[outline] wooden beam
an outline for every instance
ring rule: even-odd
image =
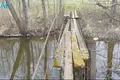
[[[82,58],[79,47],[77,42],[77,38],[75,34],[74,26],[71,22],[71,31],[72,35],[71,36],[72,50],[73,55],[74,67],[77,68],[85,66],[85,63],[83,59]]]
[[[80,49],[81,49],[85,50],[88,55],[88,52],[85,41],[82,34],[82,31],[78,29],[78,25],[76,19],[75,19],[77,15],[77,14],[76,10],[74,13],[73,11],[73,16],[72,14],[73,18],[74,30],[77,37],[78,42]]]
[[[108,57],[107,62],[107,70],[106,79],[108,80],[112,80],[112,70],[111,72],[112,66],[112,62],[113,58],[112,60],[113,56],[114,44],[116,43],[113,42],[108,42],[108,50],[107,59]]]
[[[62,36],[58,45],[58,47],[54,55],[54,67],[62,67],[63,62],[63,58],[65,50],[65,35],[69,27],[70,21],[69,19],[68,21],[63,32]]]
[[[79,31],[76,19],[77,15],[76,12],[72,12],[72,19],[71,24],[72,38],[71,36],[72,42],[72,49],[73,55],[74,67],[76,68],[85,66],[84,60],[88,59],[89,58],[89,54],[84,40],[82,34],[83,33]]]
[[[90,56],[90,60],[91,64],[90,69],[90,79],[94,79],[92,80],[96,79],[96,43],[87,43],[87,46],[89,50]]]
[[[64,79],[73,80],[73,64],[72,57],[71,44],[70,35],[71,37],[71,33],[72,32],[68,31],[67,30],[66,34],[65,38],[66,36],[65,43],[65,61],[64,74]]]

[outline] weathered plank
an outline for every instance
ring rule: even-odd
[[[70,21],[69,19],[66,25],[63,33],[59,44],[57,49],[54,55],[54,67],[62,67],[63,63],[63,58],[65,50],[65,35],[69,27]]]
[[[73,55],[74,67],[76,68],[82,66],[80,67],[85,66],[85,64],[83,58],[83,54],[82,56],[78,46],[77,39],[75,33],[75,31],[73,29],[72,32],[71,38],[72,44],[72,49]]]
[[[74,30],[77,37],[79,46],[81,51],[87,54],[88,54],[88,50],[85,43],[82,33],[82,31],[78,29],[78,27],[76,19],[75,19],[77,15],[77,14],[76,10],[73,14],[74,19],[73,17]]]
[[[72,32],[68,31],[67,30],[66,34],[65,38],[66,36],[65,43],[65,60],[64,73],[64,79],[73,80],[73,64],[72,57],[71,44],[70,35],[71,37],[71,33]]]
[[[83,38],[82,34],[78,29],[78,27],[76,19],[76,13],[74,13],[76,12],[72,13],[71,29],[72,33],[71,39],[72,41],[72,45],[73,59],[75,68],[85,66],[84,60],[87,59],[88,59],[89,56],[87,48]]]

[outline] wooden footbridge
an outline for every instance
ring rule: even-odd
[[[58,41],[58,45],[54,54],[54,65],[53,67],[57,68],[61,68],[62,70],[61,75],[63,76],[60,78],[65,79],[71,79],[71,80],[75,79],[76,75],[75,70],[78,69],[85,69],[86,65],[86,62],[89,58],[89,54],[88,50],[86,46],[86,44],[81,31],[81,30],[77,28],[81,26],[79,26],[77,20],[79,17],[77,16],[77,12],[76,11],[72,12],[71,12],[68,19],[67,18],[67,22],[65,26],[65,27],[62,28],[61,31]],[[39,58],[38,63],[37,62],[36,68],[32,77],[32,79],[35,79],[35,77],[37,73],[37,71],[40,65],[39,64],[43,54],[45,53],[43,52],[49,36],[50,32],[52,28],[52,26],[51,27],[48,33],[46,40],[44,44],[43,49],[41,52],[41,54]],[[87,72],[85,72],[81,79],[81,80],[88,79],[84,77],[87,75],[88,76]],[[54,20],[53,23],[52,25],[55,25],[54,24]],[[46,74],[44,75],[45,77],[46,75]],[[43,78],[46,79],[46,77]],[[47,69],[46,72],[47,73]],[[82,75],[82,72],[81,73]]]

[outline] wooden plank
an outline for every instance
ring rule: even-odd
[[[72,33],[71,39],[72,41],[72,45],[73,59],[75,68],[80,67],[86,66],[85,65],[84,61],[86,58],[87,60],[89,56],[88,51],[85,44],[83,37],[81,32],[79,32],[76,19],[75,17],[75,13],[72,13],[71,29]]]
[[[65,50],[65,35],[69,27],[70,21],[69,19],[66,25],[63,33],[59,44],[54,56],[54,67],[59,67],[57,68],[62,67],[63,63],[63,58]]]
[[[68,31],[67,30],[66,34],[65,38],[66,36],[65,43],[65,61],[64,74],[64,79],[73,80],[73,66],[72,57],[71,44],[70,35],[71,37],[71,33],[72,32]]]
[[[75,36],[75,31],[73,29],[72,32],[71,38],[72,44],[72,49],[73,55],[74,67],[76,68],[80,67],[84,67],[85,65],[85,63],[82,56],[80,51],[79,48],[77,41],[76,34]]]
[[[74,16],[73,20],[74,28],[73,28],[75,31],[78,41],[80,49],[84,51],[88,54],[88,51],[83,37],[82,32],[82,31],[78,29],[77,22],[75,18],[77,14],[76,10],[73,14],[73,18]]]

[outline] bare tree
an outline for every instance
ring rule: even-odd
[[[24,17],[23,15],[24,23],[24,24],[27,30],[28,22],[28,15],[27,11],[28,13],[27,8],[26,1],[24,0],[22,0],[23,7],[23,11],[24,15],[23,13]]]
[[[8,2],[8,7],[17,25],[19,29],[21,34],[24,35],[26,34],[26,28],[22,22],[21,23],[20,19],[17,14],[11,2],[9,1],[11,0],[6,0],[7,4]]]
[[[60,4],[59,9],[61,12],[63,5],[63,0],[60,0]]]
[[[111,6],[111,17],[114,18],[115,18],[116,14],[116,8],[117,0],[112,0],[112,3],[110,3],[114,6]],[[113,19],[110,19],[110,21],[114,26],[115,24],[115,23]]]
[[[30,7],[30,0],[28,0],[28,7]]]
[[[47,14],[46,13],[45,0],[41,0],[42,2],[43,15],[44,19],[44,26],[46,29],[46,18]]]

